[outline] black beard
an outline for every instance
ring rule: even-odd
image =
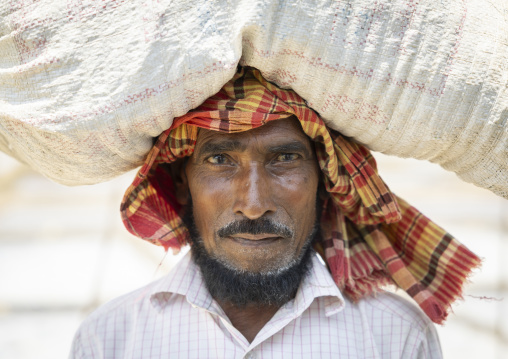
[[[312,267],[312,256],[314,252],[311,245],[317,231],[315,226],[301,251],[300,255],[292,265],[284,270],[272,272],[265,274],[235,270],[227,267],[212,256],[206,250],[201,237],[196,227],[192,210],[192,202],[190,202],[183,220],[190,232],[192,258],[200,269],[206,286],[211,295],[216,301],[229,303],[239,308],[254,305],[258,306],[269,305],[281,306],[293,299],[302,281]],[[241,228],[242,233],[271,233],[270,228],[277,233],[288,233],[272,222],[265,220],[247,220],[233,223],[226,231],[232,228]]]

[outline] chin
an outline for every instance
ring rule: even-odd
[[[234,252],[236,253],[218,251],[219,253],[206,253],[227,268],[239,272],[243,272],[263,274],[271,274],[280,273],[300,262],[303,255],[303,250],[301,250],[297,253],[288,251],[284,252],[269,250],[252,250],[247,249],[243,250]]]
[[[217,301],[230,303],[237,307],[244,307],[250,305],[255,305],[259,306],[270,305],[280,306],[293,299],[300,285],[312,266],[312,256],[314,252],[310,245],[305,247],[301,256],[286,265],[281,266],[280,263],[274,263],[273,269],[267,268],[266,263],[261,261],[256,262],[251,260],[246,264],[255,264],[255,268],[246,267],[238,264],[233,264],[228,261],[224,263],[208,253],[204,247],[200,239],[194,241],[191,250],[193,259],[200,269],[205,284],[212,297]],[[259,269],[260,262],[264,265]]]
[[[263,257],[251,256],[243,260],[229,260],[222,257],[215,258],[217,261],[227,268],[238,273],[247,273],[263,275],[276,275],[285,272],[300,262],[302,256],[292,256],[288,259],[287,255],[282,258],[267,259],[267,256]]]

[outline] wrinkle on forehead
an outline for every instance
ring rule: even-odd
[[[292,117],[274,121],[260,127],[247,131],[232,133],[225,133],[207,129],[200,128],[197,137],[195,153],[203,154],[206,153],[217,153],[231,151],[244,152],[252,141],[258,142],[251,147],[259,147],[261,141],[265,135],[273,138],[274,135],[282,139],[288,139],[288,142],[279,146],[275,144],[272,146],[263,145],[263,147],[269,147],[269,152],[278,152],[296,150],[302,150],[300,142],[302,142],[308,147],[312,148],[311,139],[304,133],[300,123],[296,117]],[[290,141],[291,137],[294,141]]]

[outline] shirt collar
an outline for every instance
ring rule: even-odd
[[[170,272],[170,273],[154,284],[150,293],[150,302],[157,308],[161,310],[171,299],[174,294],[185,296],[190,304],[195,307],[199,307],[209,310],[214,302],[205,285],[200,271],[197,265],[192,260],[191,252],[189,251]],[[315,298],[324,297],[325,314],[327,317],[337,313],[345,308],[346,303],[341,293],[332,278],[330,273],[323,263],[322,264],[314,253],[312,259],[313,264],[311,269],[300,285],[294,300],[288,302],[285,306],[294,312],[301,313],[313,302]]]
[[[290,306],[293,305],[296,312],[300,314],[306,309],[308,308],[315,298],[324,297],[325,313],[327,317],[337,313],[345,308],[345,301],[326,266],[320,261],[315,253],[313,253],[312,258],[313,265],[309,273],[304,279],[293,301],[288,302],[286,305]]]
[[[206,288],[200,271],[196,264],[192,260],[191,252],[189,250],[173,268],[169,273],[155,284],[150,293],[150,299],[152,303],[156,308],[161,309],[168,303],[173,295],[181,295],[186,297],[188,302],[193,306],[207,309],[211,306],[213,299]]]

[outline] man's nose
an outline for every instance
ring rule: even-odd
[[[235,214],[240,214],[250,219],[257,219],[267,214],[276,212],[276,206],[272,195],[273,183],[270,183],[270,175],[261,163],[255,162],[246,167],[236,174],[234,182],[234,192],[235,200],[233,210]]]

